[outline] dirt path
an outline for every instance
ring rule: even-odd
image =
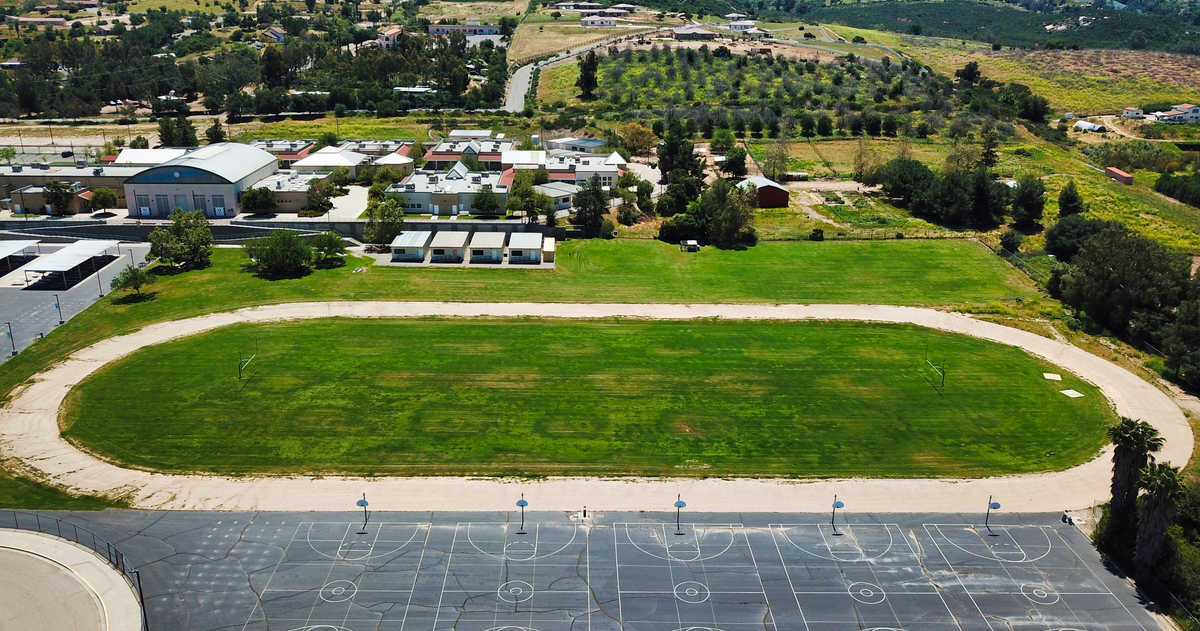
[[[706,511],[825,511],[834,492],[863,512],[953,512],[981,508],[992,494],[1010,511],[1037,512],[1085,508],[1108,497],[1111,464],[1107,449],[1095,460],[1065,471],[983,479],[865,479],[833,480],[548,478],[539,481],[455,478],[250,477],[238,478],[196,475],[171,475],[121,468],[79,451],[60,437],[57,420],[60,407],[70,388],[101,367],[142,347],[237,323],[332,317],[515,316],[572,318],[625,317],[661,319],[719,318],[736,319],[821,319],[911,323],[1020,347],[1090,381],[1104,392],[1120,415],[1151,421],[1166,440],[1158,459],[1183,466],[1193,451],[1193,435],[1185,417],[1171,398],[1134,374],[1078,348],[1028,332],[933,309],[870,305],[731,305],[340,302],[271,305],[152,325],[136,332],[97,343],[44,370],[15,392],[9,407],[0,410],[0,452],[59,485],[81,492],[126,496],[135,507],[184,510],[350,510],[365,491],[376,510],[508,510],[518,486],[544,510],[571,510],[585,504],[594,509],[629,510],[659,509],[678,493],[686,494],[690,506]]]

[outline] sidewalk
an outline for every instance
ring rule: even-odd
[[[0,529],[0,628],[10,629],[90,631],[139,631],[142,627],[141,610],[135,595],[123,576],[90,550],[53,536],[17,530]]]

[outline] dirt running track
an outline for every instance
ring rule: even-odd
[[[1109,496],[1110,454],[1107,450],[1094,460],[1066,471],[982,479],[849,479],[845,480],[552,478],[534,481],[465,478],[229,477],[163,474],[122,468],[77,450],[60,437],[57,420],[62,401],[71,388],[97,369],[142,347],[237,323],[332,317],[521,316],[564,318],[624,317],[662,319],[708,318],[801,320],[816,319],[910,323],[1016,346],[1054,363],[1100,387],[1121,415],[1152,422],[1166,440],[1158,460],[1184,465],[1193,451],[1193,434],[1182,412],[1166,394],[1124,369],[1073,346],[1023,331],[933,309],[867,305],[734,305],[332,302],[271,305],[151,325],[134,333],[102,341],[43,371],[15,393],[9,406],[0,410],[0,456],[16,458],[54,483],[84,493],[126,496],[136,508],[183,510],[350,510],[365,491],[373,509],[388,511],[509,510],[520,491],[540,510],[572,510],[585,505],[596,510],[662,510],[681,492],[691,508],[709,512],[771,511],[804,512],[826,510],[835,492],[858,512],[953,512],[982,510],[991,494],[1009,511],[1038,512],[1085,508]]]

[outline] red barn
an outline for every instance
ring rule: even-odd
[[[743,189],[751,185],[757,186],[758,208],[782,208],[789,207],[790,191],[775,182],[764,177],[750,177],[737,184]]]

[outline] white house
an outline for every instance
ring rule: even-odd
[[[573,197],[581,189],[577,185],[566,182],[552,182],[533,186],[534,191],[550,197],[553,201],[552,209],[556,210],[562,210],[570,208],[573,204]]]
[[[1189,122],[1195,122],[1200,121],[1200,106],[1188,103],[1186,103],[1173,105],[1173,110],[1180,112],[1182,115],[1182,120]]]
[[[729,25],[730,30],[737,32],[743,32],[755,28],[755,23],[750,20],[738,20],[736,21],[731,21]]]
[[[745,14],[735,13],[730,13],[723,16],[723,17],[731,22],[745,19],[747,17]]]
[[[608,17],[592,16],[583,18],[581,21],[582,26],[587,27],[612,27],[616,26],[616,19]]]
[[[379,47],[385,49],[389,49],[396,44],[400,37],[404,33],[403,29],[397,26],[393,26],[380,33],[377,39]]]
[[[469,247],[470,251],[470,263],[500,263],[503,259],[503,253],[507,232],[477,232],[472,236]]]
[[[429,246],[432,250],[431,262],[440,263],[459,263],[463,261],[470,232],[464,231],[441,230],[435,234]]]
[[[517,232],[510,236],[508,249],[510,263],[540,263],[542,259],[542,249],[544,245],[543,234],[535,232]]]
[[[404,231],[397,235],[390,245],[393,261],[423,262],[426,256],[433,233],[429,231]]]
[[[1144,114],[1142,109],[1137,107],[1125,107],[1121,115],[1124,118],[1136,119],[1140,119],[1144,118]]]

